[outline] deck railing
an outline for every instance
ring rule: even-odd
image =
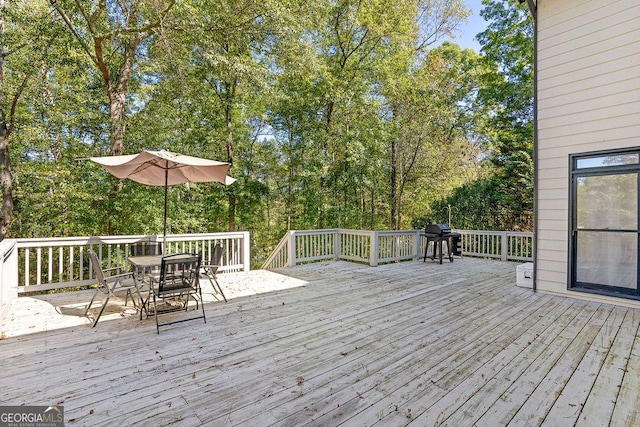
[[[88,255],[88,249],[94,250],[107,268],[127,265],[130,244],[142,241],[162,241],[162,236],[148,235],[133,235],[128,236],[114,236],[25,239],[16,239],[17,261],[15,275],[18,293],[47,290],[88,285],[95,283]],[[215,243],[222,243],[224,250],[221,271],[232,271],[249,270],[249,232],[238,232],[234,233],[215,233],[172,235],[166,235],[166,254],[182,252],[200,253],[205,260],[209,258]]]
[[[263,270],[292,266],[302,263],[324,260],[347,260],[366,263],[373,266],[383,263],[415,259],[423,256],[426,240],[424,233],[420,230],[390,231],[376,231],[337,229],[325,229],[321,230],[297,230],[287,232],[275,249],[262,266]],[[462,234],[462,246],[463,256],[473,256],[515,261],[532,261],[533,233],[500,231],[454,230]]]
[[[6,239],[0,242],[0,319],[4,316],[12,299],[23,293],[89,285],[95,283],[88,258],[88,250],[93,249],[105,263],[105,267],[126,266],[130,245],[141,240],[161,241],[161,236],[136,235],[130,236],[80,237],[41,239]],[[346,260],[365,263],[374,266],[383,263],[420,258],[424,253],[425,238],[421,230],[389,231],[375,231],[340,229],[289,231],[283,238],[261,268],[270,269],[323,260]],[[221,271],[250,271],[249,232],[174,235],[168,235],[166,253],[187,252],[200,252],[205,260],[209,257],[213,247],[219,241],[225,248]],[[456,230],[462,234],[462,247],[464,256],[490,257],[504,260],[532,261],[533,233],[466,230]]]
[[[533,261],[533,233],[529,232],[493,231],[471,230],[455,230],[462,234],[462,242],[463,254],[471,256],[500,259],[506,261]]]
[[[4,319],[8,313],[11,303],[17,296],[17,287],[18,253],[16,246],[17,243],[15,239],[5,239],[0,242],[0,320]]]

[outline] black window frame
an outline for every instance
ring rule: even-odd
[[[596,151],[569,155],[569,185],[568,258],[568,272],[567,289],[569,290],[635,300],[640,300],[640,147]],[[599,284],[580,282],[576,282],[577,270],[577,254],[576,242],[578,229],[577,224],[577,186],[578,178],[597,176],[602,176],[635,173],[638,184],[637,222],[635,230],[611,230],[611,232],[635,232],[638,240],[638,251],[636,262],[636,289]],[[636,154],[639,160],[637,163],[608,166],[578,167],[578,161],[587,159],[628,154]],[[603,232],[603,229],[580,229],[580,231],[592,231]]]

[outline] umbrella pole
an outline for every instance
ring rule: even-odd
[[[167,251],[166,243],[167,223],[167,209],[168,187],[168,164],[165,168],[165,175],[164,198],[164,217],[163,240],[163,255],[166,255]]]

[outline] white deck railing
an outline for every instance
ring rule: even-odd
[[[95,283],[88,256],[88,249],[94,250],[105,263],[107,268],[118,266],[126,266],[130,245],[141,240],[162,241],[162,236],[136,235],[132,236],[114,236],[24,239],[16,239],[16,245],[18,262],[14,272],[18,293],[47,290],[88,285]],[[200,253],[205,260],[209,258],[214,245],[219,242],[223,244],[224,250],[221,271],[232,271],[249,270],[249,232],[237,232],[235,233],[218,233],[167,235],[166,242],[166,253],[188,252],[193,253]]]
[[[92,248],[109,267],[126,265],[130,244],[142,240],[161,240],[161,236],[136,235],[132,236],[80,237],[40,239],[6,239],[0,242],[0,319],[4,317],[13,298],[28,292],[90,285],[95,283],[88,258],[88,250]],[[376,231],[337,229],[291,231],[286,234],[261,268],[271,269],[322,260],[346,260],[365,263],[374,266],[383,263],[420,258],[424,253],[425,238],[421,230],[391,231]],[[249,232],[174,235],[167,235],[167,253],[186,252],[202,253],[203,259],[208,259],[215,243],[221,242],[225,248],[221,271],[250,271]],[[490,257],[504,260],[527,261],[532,260],[533,233],[467,230],[456,230],[462,234],[462,247],[464,256]]]
[[[426,239],[422,230],[388,231],[374,231],[339,229],[288,231],[262,266],[263,269],[269,269],[293,266],[297,264],[322,260],[347,260],[366,263],[373,266],[383,263],[415,259],[423,256]],[[462,246],[463,256],[474,256],[516,261],[532,261],[533,233],[498,231],[454,230],[462,234]]]
[[[11,303],[17,296],[17,283],[18,257],[18,252],[16,248],[17,243],[15,239],[6,239],[0,242],[0,320],[4,319],[8,313]]]
[[[480,257],[495,258],[507,261],[533,261],[533,233],[527,232],[492,231],[470,230],[455,230],[462,234],[462,242],[463,254]]]

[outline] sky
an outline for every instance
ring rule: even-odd
[[[480,15],[480,11],[482,8],[481,0],[465,0],[466,6],[472,10],[472,14],[466,23],[462,23],[458,31],[458,34],[456,38],[451,40],[464,48],[470,48],[477,52],[480,50],[480,45],[475,39],[474,41],[475,35],[485,30],[487,23]]]

